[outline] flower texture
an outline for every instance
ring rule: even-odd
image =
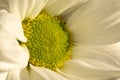
[[[0,0],[0,80],[119,80],[120,78],[120,20],[120,0],[13,0]]]

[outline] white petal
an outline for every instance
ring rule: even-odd
[[[28,62],[29,56],[28,49],[27,51],[26,47],[23,46],[23,47],[19,45],[19,44],[15,38],[3,29],[0,29],[0,70],[4,71],[5,69],[5,71],[8,70],[20,67],[25,67],[26,66]]]
[[[31,65],[30,64],[30,68],[29,69],[25,68],[27,69],[20,69],[9,71],[8,75],[7,80],[69,80],[67,79],[66,79],[57,73],[51,70],[45,68],[35,67]]]
[[[51,70],[45,68],[35,67],[31,65],[31,70],[30,68],[31,72],[30,70],[30,76],[31,80],[40,80],[38,79],[45,80],[69,80],[65,78],[59,74]]]
[[[49,0],[35,0],[35,3],[32,4],[28,4],[28,7],[31,6],[32,12],[30,9],[31,12],[29,18],[35,18],[40,12],[46,4],[48,1]],[[31,3],[31,1],[29,2]],[[34,2],[33,0],[32,2]],[[34,4],[34,8],[33,6]]]
[[[69,75],[73,75],[71,77],[73,76],[74,77],[82,78],[84,80],[84,79],[93,80],[118,80],[120,77],[120,53],[119,55],[120,51],[120,42],[115,44],[109,45],[93,46],[85,46],[87,45],[83,46],[84,45],[79,46],[75,46],[73,49],[72,60],[67,61],[64,66],[61,70],[60,73],[65,76],[69,77]]]
[[[66,73],[62,72],[59,68],[57,71],[58,72],[69,80],[91,80],[89,79],[84,79],[78,76],[73,75]]]
[[[71,7],[66,10],[61,14],[60,15],[64,20],[66,23],[67,21],[71,16],[74,12],[84,5],[85,5],[91,0],[82,0],[80,1],[82,2],[78,3],[72,7]]]
[[[0,27],[6,30],[7,31],[19,40],[23,42],[26,42],[27,40],[25,36],[24,37],[24,33],[22,27],[21,22],[18,18],[13,15],[8,13],[8,12],[4,10],[0,10]]]
[[[11,71],[9,71],[8,75],[7,80],[31,80],[30,77],[29,72],[27,68],[23,69],[15,69]]]
[[[0,67],[1,65],[0,70],[0,72],[9,71],[7,70],[12,70],[20,68],[22,68],[27,67],[25,65],[21,64],[14,63],[9,61],[0,61]]]
[[[55,15],[59,15],[65,11],[66,10],[77,4],[82,3],[88,1],[86,0],[53,0],[51,1],[49,0],[48,4],[45,6],[45,10],[50,14],[53,16]]]
[[[8,72],[0,72],[0,80],[6,80]]]
[[[13,14],[13,15],[17,17],[22,21],[25,17],[25,16],[27,9],[28,4],[28,0],[15,0],[17,1],[9,0],[4,0],[3,3],[4,1],[3,5],[8,6],[9,9],[8,10],[9,12]]]
[[[74,59],[79,59],[84,61],[85,62],[90,63],[88,64],[97,69],[101,69],[112,70],[110,69],[115,70],[120,69],[120,53],[119,55],[120,51],[120,43],[116,43],[116,44],[109,45],[93,46],[82,46],[84,45],[80,46],[76,46],[73,48],[73,52],[72,57]]]
[[[6,80],[30,80],[28,75],[28,71],[25,69],[15,69],[13,70],[8,72],[8,75]]]
[[[20,71],[22,70],[17,69],[19,70],[15,70],[9,71],[8,76],[6,80],[20,80]]]
[[[14,0],[16,1],[10,0],[6,0],[6,3],[7,1],[9,6],[10,12],[11,13],[17,17],[21,20],[21,18],[19,8],[19,0]]]
[[[26,14],[26,18],[30,18],[29,17],[35,5],[36,0],[29,0],[28,3]]]
[[[7,10],[8,12],[9,10],[9,6],[7,1],[5,0],[0,0],[0,10],[3,9]]]
[[[20,74],[20,80],[33,80],[29,78],[31,77],[30,76],[29,69],[26,68],[22,70]]]
[[[19,10],[21,18],[21,20],[24,20],[26,14],[28,3],[29,0],[19,0]]]
[[[86,44],[108,44],[116,42],[118,42],[120,39],[119,32],[120,34],[120,0],[109,0],[109,3],[108,0],[90,0],[89,2],[78,9],[72,16],[67,19],[67,25],[70,30],[73,34],[74,41],[75,43]]]
[[[40,12],[43,8],[47,2],[49,0],[14,0],[16,1],[11,0],[7,0],[5,1],[9,4],[6,5],[9,5],[9,9],[10,13],[14,14],[15,16],[19,18],[20,21],[21,19],[21,21],[25,19],[26,18],[35,18]]]
[[[66,62],[64,66],[61,70],[63,72],[67,74],[77,76],[81,78],[83,78],[83,80],[85,79],[90,80],[118,80],[116,79],[120,78],[120,69],[116,71],[111,69],[112,70],[103,70],[95,69],[91,67],[90,66],[89,64],[81,60],[70,60]]]

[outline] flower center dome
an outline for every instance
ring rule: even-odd
[[[30,63],[35,66],[44,67],[54,70],[56,70],[58,68],[62,67],[62,66],[66,60],[70,59],[71,53],[71,42],[70,35],[68,31],[65,27],[66,27],[62,20],[57,17],[52,17],[45,13],[46,12],[41,12],[37,17],[31,20],[32,19],[26,19],[22,22],[25,36],[26,36],[28,40],[25,44],[28,48],[30,55],[29,63]]]

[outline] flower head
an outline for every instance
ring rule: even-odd
[[[115,80],[119,79],[120,75],[120,54],[119,56],[120,48],[120,38],[119,34],[120,30],[120,8],[119,10],[120,4],[120,0],[105,0],[51,0],[53,1],[47,0],[15,0],[17,1],[9,0],[0,0],[0,58],[0,80],[39,80],[107,80],[111,79]]]

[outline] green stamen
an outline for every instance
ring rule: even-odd
[[[27,36],[28,42],[26,44],[27,48],[28,47],[30,54],[30,56],[29,63],[33,64],[35,66],[45,67],[50,69],[55,70],[58,68],[62,67],[63,63],[68,59],[70,59],[71,52],[70,48],[71,44],[70,41],[71,43],[69,36],[69,32],[65,29],[65,25],[56,17],[51,17],[45,13],[43,12],[39,14],[36,18],[32,20],[28,19],[23,21],[23,27],[26,38]]]

